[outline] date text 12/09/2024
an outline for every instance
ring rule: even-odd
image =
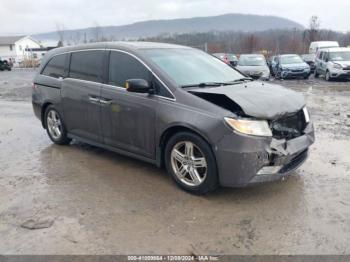
[[[218,261],[219,259],[218,257],[214,256],[205,256],[207,255],[201,256],[175,256],[177,255],[169,256],[155,255],[152,255],[148,256],[128,256],[128,261]]]

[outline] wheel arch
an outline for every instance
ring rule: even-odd
[[[49,107],[47,106],[53,105],[55,104],[51,101],[47,101],[44,103],[43,104],[41,108],[41,122],[44,129],[46,129],[45,118],[44,120],[46,109]]]
[[[212,148],[212,144],[208,137],[194,127],[188,125],[184,125],[176,124],[165,129],[162,133],[159,139],[158,148],[158,158],[157,165],[161,167],[163,167],[165,162],[164,163],[165,157],[165,148],[167,143],[171,137],[180,132],[189,132],[199,136],[200,137],[205,141],[206,141],[211,148]],[[215,153],[214,156],[215,158]]]

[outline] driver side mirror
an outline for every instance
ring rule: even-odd
[[[141,93],[146,93],[153,94],[154,92],[154,90],[150,82],[143,79],[128,79],[130,80],[126,80],[126,89],[128,92]]]

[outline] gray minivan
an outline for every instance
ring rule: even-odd
[[[243,76],[233,68],[205,52],[187,47],[167,44],[139,42],[117,42],[115,43],[99,43],[54,49],[47,54],[34,81],[32,99],[34,111],[53,142],[61,145],[69,143],[74,139],[155,164],[160,167],[164,165],[171,176],[181,188],[193,193],[206,193],[220,186],[240,187],[263,182],[277,180],[289,174],[306,160],[309,146],[314,142],[314,130],[302,95],[282,87],[252,80]]]

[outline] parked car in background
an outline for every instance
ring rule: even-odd
[[[238,64],[236,68],[238,70],[246,75],[255,79],[269,80],[270,78],[270,70],[268,66],[265,58],[264,55],[258,54],[242,54],[239,59]]]
[[[303,77],[304,79],[308,79],[311,73],[310,66],[305,62],[302,59],[299,55],[293,54],[285,54],[287,55],[282,55],[278,56],[277,61],[277,63],[275,67],[275,72],[276,78],[284,79],[288,78],[292,78]]]
[[[238,62],[238,59],[236,55],[228,53],[216,53],[212,54],[212,55],[218,58],[228,64],[234,67],[236,67]]]
[[[64,145],[75,139],[160,166],[164,165],[170,175],[181,188],[190,192],[202,194],[216,189],[219,185],[235,187],[282,179],[296,169],[307,159],[309,146],[314,143],[314,130],[302,94],[277,85],[265,84],[247,78],[236,70],[203,51],[183,46],[156,43],[138,42],[126,42],[122,43],[100,43],[53,49],[47,54],[34,80],[32,99],[34,111],[53,143]]]
[[[4,70],[11,71],[11,67],[7,61],[8,60],[0,60],[0,71],[6,71]]]
[[[319,77],[319,75],[324,75],[326,80],[330,81],[334,79],[350,79],[350,48],[330,48],[328,49],[320,49],[316,56],[316,62],[315,77]]]
[[[277,61],[277,56],[271,56],[267,61],[268,66],[270,70],[270,74],[273,76],[274,76],[274,72],[273,70],[276,65]]]
[[[319,41],[315,42],[311,42],[310,44],[309,53],[312,54],[316,54],[318,50],[322,48],[326,48],[339,47],[339,43],[335,41]]]
[[[311,74],[312,73],[314,73],[316,67],[315,62],[316,55],[314,54],[305,54],[301,56],[301,57],[305,63],[306,62],[310,67]]]

